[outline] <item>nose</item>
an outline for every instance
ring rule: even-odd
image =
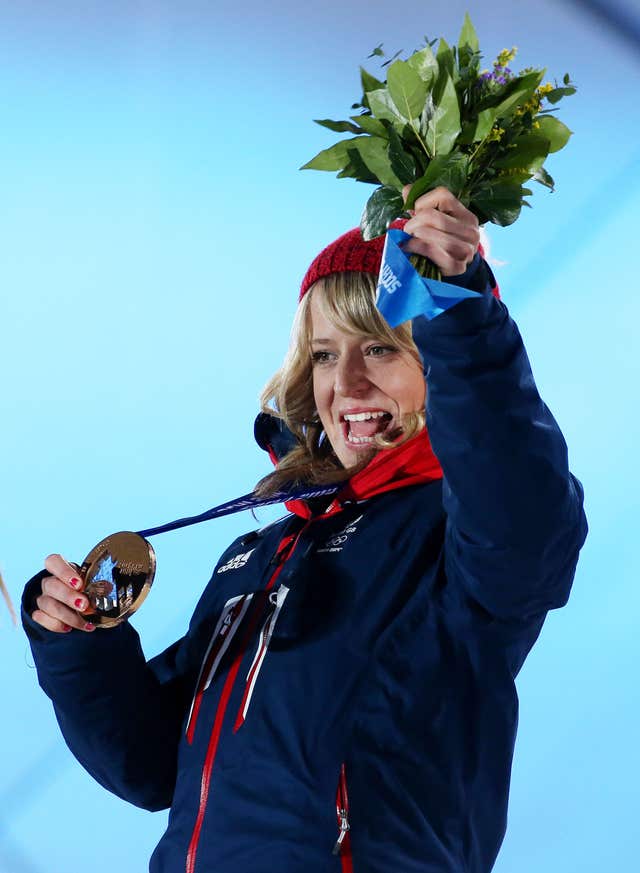
[[[369,390],[371,383],[367,375],[365,361],[360,353],[341,356],[336,364],[334,389],[336,394],[346,397],[359,397],[363,395]]]

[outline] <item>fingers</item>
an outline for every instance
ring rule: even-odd
[[[51,554],[45,560],[44,564],[45,568],[52,576],[56,577],[67,584],[72,588],[79,591],[83,589],[84,583],[76,565],[71,564],[58,554]]]
[[[431,209],[426,212],[417,213],[405,226],[405,231],[413,236],[403,247],[404,253],[424,255],[439,267],[445,276],[459,275],[464,272],[475,256],[479,242],[479,234],[477,225],[469,225],[439,211]]]
[[[476,247],[463,243],[453,243],[449,240],[442,244],[436,239],[432,239],[427,243],[412,239],[401,247],[406,254],[415,254],[424,256],[438,266],[444,277],[458,276],[465,272],[475,256]]]
[[[405,231],[414,235],[426,236],[430,230],[439,231],[444,234],[448,234],[454,237],[477,247],[480,238],[477,220],[467,221],[432,208],[428,208],[424,210],[417,211],[413,217],[406,222]]]
[[[411,218],[405,225],[404,230],[414,237],[402,247],[407,253],[424,255],[439,267],[444,276],[458,275],[464,272],[475,256],[480,240],[478,219],[446,188],[440,187],[418,198]],[[403,193],[407,196],[410,186],[405,186]]]
[[[440,186],[416,198],[413,211],[418,211],[421,209],[434,208],[446,213],[459,216],[468,215],[477,221],[471,212],[445,187]],[[411,189],[412,185],[405,185],[402,192],[405,202]]]
[[[95,625],[85,621],[78,613],[62,608],[58,613],[59,617],[49,611],[38,609],[34,610],[31,617],[36,623],[49,630],[58,633],[67,633],[75,629],[87,632],[91,632],[95,629]],[[45,602],[45,605],[49,610],[50,606]],[[51,607],[55,610],[58,608],[54,605]]]
[[[59,555],[55,554],[47,557],[45,567],[51,575],[44,578],[41,584],[41,593],[36,600],[37,609],[32,613],[33,620],[49,630],[60,633],[66,633],[73,629],[91,632],[96,627],[80,613],[90,608],[89,599],[82,593],[84,583],[76,566],[71,564]]]

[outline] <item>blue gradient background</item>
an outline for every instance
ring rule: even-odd
[[[382,39],[389,50],[417,48],[425,34],[456,39],[466,9],[473,17],[488,62],[502,47],[519,46],[518,66],[547,64],[551,77],[570,71],[581,90],[561,106],[561,117],[576,133],[569,147],[547,163],[558,184],[554,195],[540,188],[517,226],[489,231],[503,297],[523,331],[540,389],[566,434],[573,469],[585,485],[591,529],[568,608],[551,615],[518,681],[522,705],[507,836],[495,870],[499,873],[590,873],[637,869],[638,693],[638,446],[637,281],[640,59],[623,40],[570,2],[413,2],[398,7],[373,0],[316,4],[244,2],[0,2],[1,202],[0,563],[14,598],[52,550],[79,560],[100,537],[116,529],[136,529],[195,512],[247,490],[269,467],[251,440],[259,390],[284,356],[300,278],[319,248],[358,221],[369,187],[296,168],[336,138],[310,122],[313,117],[343,117],[359,92],[357,66]],[[100,789],[72,758],[59,736],[50,704],[40,692],[24,635],[13,631],[3,611],[0,623],[2,718],[0,724],[0,872],[141,871],[165,825],[166,815],[139,811]],[[160,567],[153,593],[135,620],[149,657],[181,635],[216,558],[229,541],[256,523],[246,514],[155,539]]]

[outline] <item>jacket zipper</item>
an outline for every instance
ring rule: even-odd
[[[251,639],[255,632],[260,618],[260,610],[256,609],[243,634],[239,648],[230,668],[221,693],[208,745],[202,772],[199,805],[198,812],[186,856],[186,873],[194,873],[198,846],[209,794],[212,772],[225,714],[241,664]],[[296,535],[292,535],[283,539],[275,553],[278,564],[263,593],[271,592],[286,562],[292,555],[302,533],[307,529],[308,521]]]
[[[352,861],[350,839],[349,806],[346,777],[345,764],[343,763],[341,767],[337,790],[336,801],[336,806],[337,820],[339,831],[338,837],[333,849],[333,854],[341,856],[341,865],[342,873],[353,873],[353,865]]]

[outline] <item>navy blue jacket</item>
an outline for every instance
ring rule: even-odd
[[[221,557],[195,611],[186,636],[146,664],[135,629],[129,623],[92,634],[52,634],[34,623],[28,616],[39,576],[26,588],[24,620],[43,689],[51,697],[66,741],[77,758],[101,784],[130,802],[151,810],[171,806],[168,829],[150,860],[152,873],[345,873],[487,873],[494,863],[505,829],[509,780],[518,709],[514,680],[549,611],[566,603],[586,529],[581,487],[568,471],[566,445],[555,421],[538,395],[517,327],[488,289],[432,320],[414,319],[414,337],[423,356],[428,387],[427,426],[445,479],[392,490],[306,519],[296,515],[236,540]],[[349,832],[338,853],[332,853],[339,835],[336,792],[341,771],[346,779]],[[474,281],[487,283],[487,268],[474,264]],[[338,805],[346,806],[342,779]]]

